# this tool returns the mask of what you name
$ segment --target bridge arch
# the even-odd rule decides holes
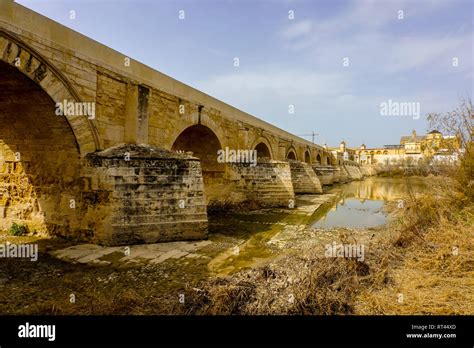
[[[259,137],[259,138],[255,140],[252,146],[252,149],[257,150],[257,159],[262,158],[274,159],[273,158],[273,153],[271,145],[269,141],[264,137]]]
[[[224,184],[225,170],[225,163],[218,161],[218,151],[222,149],[221,142],[215,132],[208,127],[201,124],[195,124],[184,129],[176,138],[172,146],[172,150],[177,151],[191,151],[195,157],[200,159],[204,188],[208,202],[218,197],[219,193],[222,188],[218,186]]]
[[[268,147],[265,143],[261,142],[254,148],[257,152],[257,159],[260,159],[265,158],[270,159],[272,158],[271,153]]]
[[[292,147],[290,147],[287,152],[286,159],[291,160],[298,160],[297,153],[296,155],[296,150]]]
[[[81,148],[70,124],[66,118],[55,114],[55,102],[40,85],[16,67],[1,59],[0,67],[0,153],[0,228],[7,229],[14,223],[25,224],[31,232],[67,235],[72,236],[76,233],[81,233],[79,227],[81,219],[83,183],[81,179]],[[75,209],[70,207],[71,198],[74,203]]]
[[[309,150],[306,150],[305,153],[305,162],[309,164],[311,164],[311,156]]]
[[[34,49],[16,37],[16,35],[0,28],[0,61],[13,67],[27,77],[38,86],[56,103],[63,103],[63,101],[74,102],[82,102],[82,101],[70,82],[66,79],[62,73],[53,66],[50,62]],[[81,157],[83,157],[87,154],[101,149],[99,136],[94,120],[82,115],[64,116],[73,132]]]
[[[197,112],[190,115],[190,122],[186,122],[173,129],[172,135],[170,138],[175,140],[187,129],[193,126],[203,126],[207,128],[218,138],[221,148],[223,148],[229,144],[225,143],[227,138],[219,125],[210,117],[204,113],[199,114]],[[175,142],[171,142],[168,146],[173,147],[174,143]]]
[[[316,157],[316,160],[318,164],[322,164],[321,155],[318,153]]]

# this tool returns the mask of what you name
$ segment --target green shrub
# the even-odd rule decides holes
[[[11,235],[16,236],[20,236],[24,235],[28,233],[28,229],[26,225],[22,224],[18,224],[14,222],[10,228],[9,231]]]

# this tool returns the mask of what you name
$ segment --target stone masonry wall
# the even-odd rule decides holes
[[[227,194],[227,199],[233,203],[252,201],[264,207],[288,207],[290,203],[295,201],[295,195],[292,182],[290,167],[288,162],[276,161],[270,160],[260,162],[255,166],[251,166],[247,164],[234,164],[230,165],[226,173],[230,188]]]
[[[0,223],[0,229],[8,229],[14,223],[27,225],[31,232],[58,234],[68,234],[80,228],[81,219],[79,205],[79,196],[83,186],[79,176],[81,162],[75,138],[65,118],[54,114],[54,103],[44,91],[15,68],[0,61]]]
[[[348,172],[344,166],[338,166],[339,172],[340,183],[345,183],[350,181],[351,179],[348,173]]]
[[[334,166],[333,181],[333,183],[340,183],[341,181],[341,172],[339,166]]]
[[[328,166],[314,165],[313,168],[317,175],[322,185],[332,185],[334,182],[334,167],[330,166]]]
[[[362,179],[362,174],[358,166],[348,165],[343,166],[345,167],[351,179],[358,180]]]
[[[290,163],[292,181],[294,190],[296,194],[307,194],[322,193],[322,186],[312,167],[308,164],[303,162],[295,161],[289,161]]]
[[[98,194],[106,199],[96,201],[91,209],[103,211],[105,217],[94,230],[93,241],[101,244],[118,245],[205,238],[207,234],[207,216],[201,169],[197,159],[184,154],[178,154],[147,146],[121,145],[96,154],[87,155],[90,171],[88,178],[91,183],[91,195]]]

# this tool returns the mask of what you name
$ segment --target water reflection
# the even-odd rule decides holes
[[[386,216],[383,211],[383,201],[371,200],[361,200],[353,198],[350,198],[339,202],[332,207],[327,214],[322,216],[317,222],[313,223],[312,227],[319,228],[347,227],[354,228],[364,228],[373,227],[384,224],[386,221]]]
[[[336,194],[337,198],[333,201],[320,208],[313,217],[314,222],[311,227],[320,228],[347,227],[352,228],[363,228],[374,227],[385,224],[387,217],[383,209],[385,201],[392,201],[400,199],[411,191],[416,192],[420,192],[427,189],[426,180],[419,178],[400,179],[371,177],[363,181],[357,181],[332,188],[329,192]]]
[[[362,201],[365,200],[371,200],[392,201],[398,199],[408,194],[411,189],[415,192],[421,192],[427,189],[427,181],[422,178],[387,178],[371,177],[361,181],[355,181],[344,185],[336,186],[329,191],[329,192],[338,194],[342,199],[354,197]]]
[[[238,271],[244,268],[253,267],[278,255],[291,251],[293,245],[301,245],[314,241],[318,242],[325,233],[308,233],[307,225],[322,228],[340,227],[361,228],[367,228],[383,224],[387,220],[383,210],[385,201],[398,200],[412,189],[417,193],[427,189],[427,179],[412,179],[368,178],[363,181],[357,181],[346,184],[334,186],[320,202],[332,197],[331,201],[320,206],[311,199],[319,195],[308,195],[299,197],[297,210],[291,213],[268,209],[245,214],[238,215],[238,219],[229,220],[225,216],[222,222],[211,226],[214,230],[209,236],[229,235],[229,229],[233,233],[242,233],[237,236],[242,239],[242,243],[216,255],[208,264],[209,270],[217,275],[227,275]],[[302,197],[309,197],[309,201],[303,200]]]

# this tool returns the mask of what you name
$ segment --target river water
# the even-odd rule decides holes
[[[351,182],[346,184],[336,185],[326,188],[324,194],[318,195],[305,195],[297,196],[297,206],[294,210],[284,209],[264,209],[245,213],[233,213],[229,215],[210,219],[210,239],[220,243],[228,243],[231,247],[213,257],[208,266],[213,273],[220,275],[230,274],[245,268],[256,266],[278,256],[288,252],[297,245],[306,244],[318,245],[322,237],[326,238],[335,232],[339,228],[365,229],[381,226],[387,222],[388,216],[384,208],[388,202],[394,201],[398,204],[403,204],[403,198],[410,192],[420,193],[425,192],[429,189],[429,179],[423,178],[392,178],[370,177],[364,180]]]
[[[335,194],[336,198],[319,208],[312,226],[316,228],[332,228],[336,227],[363,228],[376,227],[385,224],[387,219],[387,215],[384,211],[384,205],[390,201],[396,201],[400,204],[404,204],[402,198],[412,191],[416,193],[422,192],[427,189],[427,183],[425,178],[403,178],[399,179],[389,178],[370,177],[362,181],[354,181],[347,184],[337,185],[326,192]]]

